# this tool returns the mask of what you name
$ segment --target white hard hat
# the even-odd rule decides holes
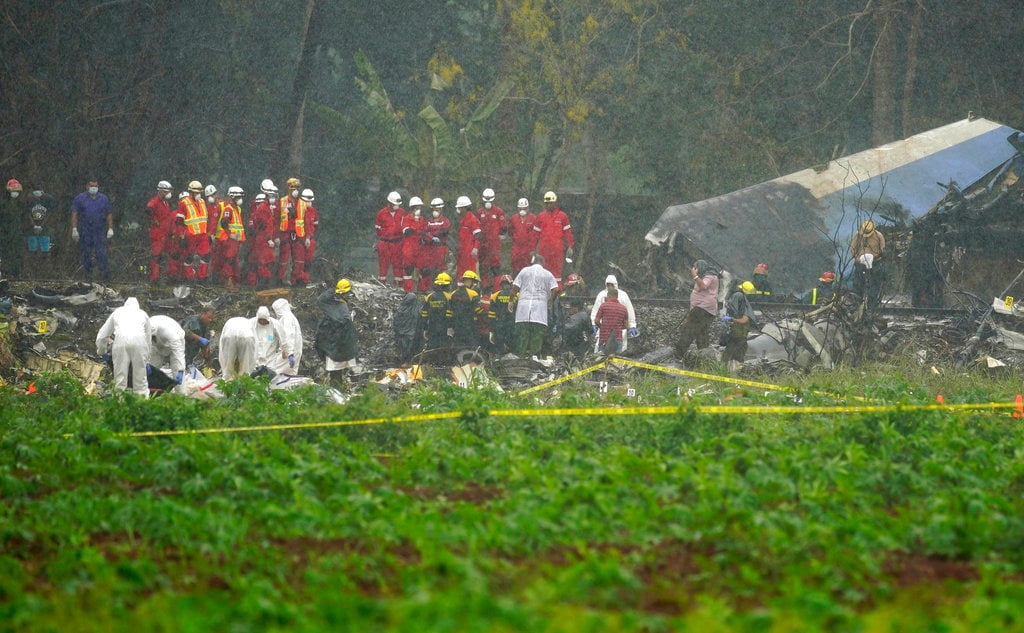
[[[272,191],[276,192],[277,188],[276,187],[271,179],[264,179],[261,183],[261,191],[264,193],[268,193]]]
[[[422,206],[423,204],[422,199],[417,196],[412,196],[409,201],[409,207]]]
[[[456,208],[470,207],[472,203],[471,202],[468,196],[459,196],[456,202]]]
[[[256,195],[254,199],[256,202],[260,202],[265,201],[267,197],[265,193],[260,193]]]
[[[487,202],[491,202],[495,199],[495,194],[494,190],[490,188],[486,188],[482,193],[482,197],[483,201]]]
[[[159,190],[163,190],[168,191],[172,190],[172,185],[168,181],[162,180],[158,183],[157,188]]]
[[[204,194],[206,196],[212,196],[217,193],[217,189],[214,185],[210,184],[205,187]]]
[[[239,186],[230,186],[228,192],[228,197],[240,197],[244,195],[244,190]]]
[[[557,201],[557,195],[553,191],[549,191],[544,194],[544,202],[553,202]]]
[[[529,207],[529,203],[528,199],[524,197],[519,199],[517,205],[518,208],[522,209],[527,208]]]
[[[314,192],[310,189],[307,188],[301,191],[300,197],[304,200],[312,203],[315,199]]]
[[[186,198],[188,198],[190,194],[189,193],[188,191],[183,191],[179,193],[179,200]]]
[[[445,203],[444,202],[440,197],[436,197],[431,200],[430,205],[432,207],[443,207]]]
[[[388,194],[387,199],[388,202],[394,205],[402,205],[402,197],[397,191],[393,191]]]

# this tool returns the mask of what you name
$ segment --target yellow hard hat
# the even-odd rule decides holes
[[[286,186],[288,190],[297,189],[301,187],[301,181],[295,177],[291,177],[286,182]]]
[[[471,270],[467,270],[463,273],[462,278],[465,279],[479,280],[478,274]]]
[[[557,197],[554,191],[549,191],[544,194],[544,202],[553,202],[557,201]]]
[[[444,272],[440,272],[435,278],[434,283],[437,285],[450,285],[451,281],[451,278],[449,274]]]
[[[869,220],[865,220],[861,225],[860,229],[863,236],[867,236],[871,234],[875,231],[875,225],[873,221]]]
[[[343,278],[338,281],[336,285],[335,294],[345,294],[351,292],[352,288],[351,282],[347,279]]]
[[[744,281],[740,286],[740,288],[744,294],[752,294],[755,292],[755,288],[754,284],[750,281]]]
[[[195,193],[199,193],[203,191],[203,185],[198,180],[194,180],[188,183],[188,191]]]

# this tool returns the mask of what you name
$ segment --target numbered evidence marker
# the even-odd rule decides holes
[[[608,382],[606,381],[602,381],[600,382],[599,383],[599,393],[607,393],[608,389]]]
[[[634,397],[636,396],[636,392],[635,388],[627,388],[627,389],[626,393],[627,397]]]
[[[1010,296],[1006,296],[1004,300],[1004,305],[1007,310],[1012,310],[1014,303],[1014,297]]]

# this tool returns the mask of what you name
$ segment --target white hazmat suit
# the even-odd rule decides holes
[[[159,367],[168,366],[174,374],[185,371],[185,334],[183,328],[171,317],[164,315],[155,315],[150,317],[152,336],[150,350],[150,363]]]
[[[601,304],[605,302],[607,297],[607,285],[610,284],[618,290],[618,300],[627,310],[628,315],[627,322],[627,328],[636,328],[637,324],[635,312],[633,305],[627,293],[619,287],[615,275],[608,275],[606,278],[606,288],[600,291],[597,295],[591,311],[591,323],[595,323],[597,312]]]
[[[137,395],[148,398],[149,392],[146,368],[148,362],[151,337],[151,329],[150,320],[146,312],[140,309],[137,298],[129,297],[122,307],[115,309],[98,332],[96,340],[97,352],[102,356],[109,350],[112,358],[115,389],[127,390],[129,372],[131,372],[132,390]]]
[[[265,366],[277,373],[282,373],[289,370],[289,356],[292,352],[283,336],[279,321],[271,316],[269,309],[265,306],[259,306],[256,317],[250,320],[256,338],[256,367]],[[265,320],[266,324],[261,324],[260,320]]]
[[[250,319],[245,317],[234,317],[227,320],[221,332],[219,343],[219,359],[224,380],[231,380],[237,376],[250,374],[256,368],[256,342],[254,330]]]
[[[303,349],[302,331],[298,320],[294,315],[287,299],[279,298],[272,303],[271,307],[278,320],[284,344],[289,348],[294,356],[294,366],[284,370],[282,373],[298,375]]]

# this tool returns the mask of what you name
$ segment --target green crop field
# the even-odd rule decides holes
[[[881,369],[792,378],[797,394],[642,373],[627,374],[644,404],[678,407],[663,415],[493,415],[495,409],[634,406],[622,389],[603,395],[577,381],[525,397],[435,383],[390,396],[371,387],[342,407],[314,389],[270,393],[250,378],[227,385],[224,400],[92,398],[69,378],[51,374],[37,379],[35,394],[0,387],[0,630],[25,631],[620,631],[1024,631],[1024,421],[1007,408],[988,411],[918,410],[942,393],[946,403],[1014,402],[1021,381],[968,376],[938,379]],[[906,404],[906,410],[821,414],[704,413],[700,407],[727,404],[762,407],[852,404],[822,392],[863,396],[873,404]],[[129,433],[191,429],[228,431],[242,427],[356,420],[455,411],[456,418],[318,428],[137,437]]]

